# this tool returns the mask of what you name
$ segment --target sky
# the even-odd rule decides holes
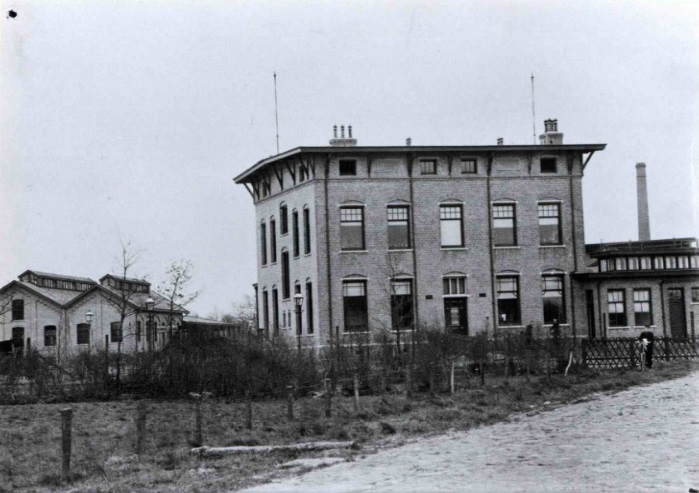
[[[203,290],[189,310],[203,316],[225,314],[251,290],[256,278],[254,210],[251,196],[231,179],[263,158],[276,154],[273,72],[277,73],[279,149],[327,145],[334,124],[352,125],[359,145],[403,145],[408,136],[414,145],[491,145],[501,136],[506,144],[532,144],[532,73],[535,78],[536,135],[543,131],[543,119],[557,118],[566,143],[607,143],[607,149],[592,156],[583,181],[586,242],[637,240],[635,163],[646,162],[652,239],[699,236],[699,160],[694,149],[699,127],[699,4],[692,1],[352,1],[70,1],[0,0],[0,285],[6,284],[28,269],[95,278],[117,271],[121,241],[141,254],[130,274],[159,284],[171,262],[185,258],[193,262],[192,290]]]

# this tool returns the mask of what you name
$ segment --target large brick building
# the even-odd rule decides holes
[[[254,201],[257,221],[257,244],[259,327],[264,333],[298,335],[307,343],[326,344],[333,329],[342,334],[411,328],[415,324],[444,327],[467,334],[499,329],[520,331],[529,321],[550,326],[556,319],[567,334],[589,336],[587,292],[573,274],[595,269],[593,260],[585,250],[581,177],[593,154],[605,148],[605,144],[564,144],[555,120],[548,120],[538,145],[452,146],[357,146],[348,127],[348,137],[335,135],[328,147],[300,147],[260,161],[234,179],[247,187]],[[304,296],[302,316],[295,316],[294,295]],[[596,310],[607,310],[598,301]]]

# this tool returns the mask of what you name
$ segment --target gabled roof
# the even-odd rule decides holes
[[[39,290],[37,286],[31,284],[13,280],[1,288],[0,289],[0,294],[4,293],[8,291],[12,288],[17,288],[26,290],[31,292],[37,295],[46,301],[58,306],[61,306],[61,304],[53,298],[49,297],[45,294]],[[79,292],[75,292],[77,295],[82,294]]]

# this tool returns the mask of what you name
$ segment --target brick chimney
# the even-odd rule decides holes
[[[329,142],[330,146],[341,147],[352,147],[357,145],[357,140],[352,137],[352,125],[348,126],[348,138],[345,137],[345,126],[343,125],[340,126],[340,136],[338,139],[337,129],[337,125],[333,125],[333,138]]]
[[[544,133],[540,135],[540,145],[563,145],[563,133],[559,132],[557,126],[557,119],[548,119],[544,121],[545,131]]]
[[[640,241],[650,241],[650,232],[649,215],[648,200],[646,178],[646,164],[641,162],[636,164],[637,190],[638,233]]]

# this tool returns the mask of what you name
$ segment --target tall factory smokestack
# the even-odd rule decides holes
[[[640,241],[650,241],[650,233],[649,216],[646,177],[646,167],[645,163],[636,163],[637,189],[637,198],[638,220],[638,232]]]

